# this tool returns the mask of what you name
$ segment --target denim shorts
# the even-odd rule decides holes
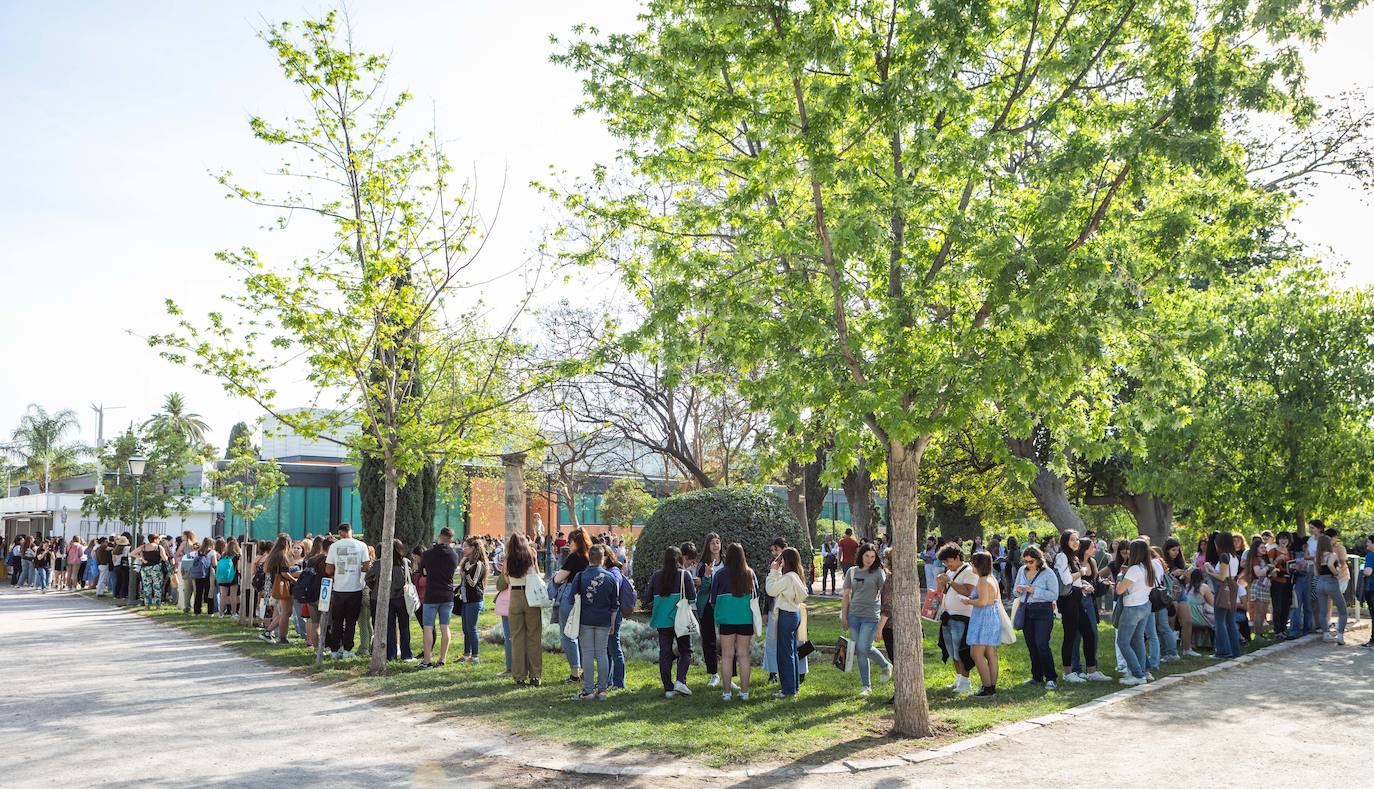
[[[454,605],[452,601],[448,602],[435,604],[425,603],[422,604],[422,627],[430,627],[434,626],[435,615],[438,614],[439,624],[447,627],[450,623]]]

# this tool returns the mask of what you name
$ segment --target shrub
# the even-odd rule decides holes
[[[768,545],[774,538],[781,537],[801,552],[805,564],[810,548],[805,531],[786,504],[778,497],[765,491],[719,487],[686,492],[661,501],[642,529],[636,544],[632,575],[636,589],[643,590],[651,575],[661,566],[664,549],[690,540],[701,550],[703,537],[709,532],[720,534],[723,545],[740,542],[751,565],[763,583],[772,560]]]

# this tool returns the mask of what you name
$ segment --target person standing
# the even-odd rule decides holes
[[[837,572],[839,564],[839,552],[837,544],[832,536],[827,536],[821,546],[822,568],[822,595],[839,593],[837,581]],[[829,587],[829,592],[827,592],[827,582]]]
[[[1065,592],[1057,597],[1058,608],[1062,619],[1063,635],[1061,658],[1064,680],[1070,683],[1087,682],[1087,675],[1100,674],[1097,664],[1097,635],[1095,619],[1085,614],[1085,605],[1092,606],[1094,589],[1091,573],[1085,573],[1082,557],[1084,545],[1076,530],[1067,530],[1060,535],[1060,549],[1054,559],[1054,569],[1059,581],[1057,592]],[[1073,669],[1080,664],[1085,671],[1082,675]],[[1080,645],[1082,649],[1082,661],[1079,660]],[[1050,682],[1056,678],[1049,676]]]
[[[707,687],[713,688],[720,687],[719,664],[719,649],[714,612],[710,591],[713,575],[722,567],[723,551],[720,537],[713,532],[705,535],[703,542],[703,553],[695,571],[697,588],[696,609],[699,621],[703,658],[708,677]]]
[[[109,538],[102,536],[97,541],[97,546],[92,557],[97,564],[96,597],[106,596],[112,592],[113,579],[112,575],[113,553]]]
[[[789,698],[795,696],[799,689],[799,669],[797,651],[801,612],[807,596],[807,590],[799,553],[795,548],[786,547],[773,562],[766,583],[766,590],[774,600],[774,606],[777,612],[777,633],[776,660],[781,688],[776,695],[780,698]],[[846,529],[846,536],[851,536],[851,531]]]
[[[331,545],[327,554],[325,566],[326,576],[334,579],[331,593],[329,630],[326,642],[334,659],[355,657],[353,650],[357,621],[360,614],[363,585],[363,574],[371,564],[367,547],[363,542],[353,538],[351,525],[346,522],[338,525],[334,530],[336,541]]]
[[[1020,603],[1018,616],[1021,620],[1021,627],[1030,658],[1032,673],[1029,683],[1044,683],[1046,690],[1055,690],[1057,678],[1050,642],[1055,617],[1054,605],[1067,599],[1058,595],[1058,586],[1045,567],[1043,555],[1036,546],[1028,546],[1021,554],[1022,567],[1018,571],[1014,583],[1014,594]],[[1069,669],[1065,667],[1065,678],[1069,677]],[[1067,642],[1068,621],[1065,626]],[[1077,605],[1082,605],[1081,595]]]
[[[31,568],[32,586],[41,592],[46,593],[49,581],[49,571],[52,554],[50,544],[44,540],[38,540],[32,550]]]
[[[1152,626],[1149,594],[1157,580],[1150,550],[1147,541],[1138,539],[1129,543],[1124,570],[1116,585],[1116,592],[1121,598],[1121,613],[1117,630],[1117,643],[1130,675],[1119,680],[1121,684],[1131,686],[1142,684],[1148,681],[1147,667],[1147,655],[1144,639],[1146,626]]]
[[[578,641],[583,677],[582,691],[576,697],[581,700],[606,700],[610,681],[609,634],[614,616],[620,605],[619,585],[614,576],[603,567],[606,548],[599,543],[589,547],[588,556],[589,566],[576,576],[574,592],[580,602]]]
[[[1371,608],[1371,614],[1374,614],[1374,533],[1366,537],[1365,553],[1363,565],[1360,571],[1360,580],[1365,586],[1365,604]],[[1374,624],[1372,624],[1369,640],[1362,647],[1368,649],[1374,649]]]
[[[142,562],[141,574],[143,603],[144,607],[158,607],[162,606],[163,572],[163,563],[169,561],[167,553],[160,543],[160,535],[150,534],[148,543],[139,551]]]
[[[950,543],[939,549],[938,558],[945,570],[936,578],[936,591],[943,595],[939,616],[940,621],[939,642],[943,659],[953,661],[956,674],[955,683],[950,689],[957,693],[972,693],[969,673],[974,663],[967,635],[972,608],[965,600],[973,594],[976,574],[969,564],[964,562],[962,549],[956,543]]]
[[[732,691],[738,690],[740,700],[748,702],[751,672],[751,645],[755,630],[752,604],[757,600],[758,584],[756,576],[748,564],[741,543],[732,543],[726,548],[722,570],[714,576],[711,589],[722,651],[723,685],[723,701],[732,701]],[[731,679],[737,674],[741,681],[737,687]]]
[[[200,545],[187,555],[191,560],[188,573],[193,589],[193,615],[201,615],[202,607],[208,605],[210,614],[216,613],[212,600],[211,588],[212,576],[218,557],[215,553],[211,539],[206,537]],[[192,600],[186,600],[189,605]]]
[[[678,694],[691,696],[692,692],[686,683],[687,673],[691,658],[690,636],[675,634],[675,619],[678,601],[684,598],[694,602],[697,592],[692,575],[683,568],[682,554],[679,547],[669,546],[664,550],[662,567],[653,573],[649,582],[641,592],[641,601],[650,611],[650,625],[658,632],[660,678],[665,698],[673,698]]]
[[[112,558],[113,566],[112,570],[115,577],[114,597],[119,600],[128,598],[132,560],[130,543],[131,537],[127,531],[115,537],[115,548]]]
[[[84,546],[81,538],[76,535],[66,547],[66,589],[77,590],[84,551]]]
[[[853,530],[850,528],[846,528],[844,534],[838,544],[839,552],[839,560],[842,577],[847,574],[849,569],[854,565],[859,544],[853,535]]]
[[[1235,614],[1239,598],[1237,578],[1240,566],[1239,560],[1233,555],[1234,541],[1230,533],[1220,532],[1213,537],[1212,546],[1215,553],[1215,561],[1209,561],[1203,569],[1212,580],[1214,589],[1215,645],[1214,656],[1218,658],[1234,658],[1240,656],[1240,633]]]
[[[422,602],[422,631],[423,635],[422,658],[417,668],[421,670],[443,666],[451,638],[450,623],[455,600],[455,576],[460,560],[458,554],[452,547],[453,531],[447,526],[439,530],[436,543],[422,554],[421,565],[426,581]],[[440,644],[437,662],[433,659],[436,626],[439,630]]]
[[[1316,582],[1318,625],[1318,630],[1322,635],[1322,642],[1345,644],[1344,634],[1348,616],[1346,602],[1340,589],[1339,576],[1339,569],[1342,563],[1330,537],[1323,533],[1318,538],[1316,555],[1317,559]],[[1338,611],[1338,624],[1334,636],[1327,631],[1332,606]]]
[[[880,619],[880,595],[887,576],[874,545],[864,544],[857,550],[857,563],[845,573],[840,612],[841,630],[850,630],[861,687],[860,696],[871,695],[870,659],[881,665],[881,683],[891,679],[892,666],[885,656],[874,647]]]
[[[191,571],[198,548],[194,533],[189,530],[184,530],[175,548],[174,563],[177,569],[177,589],[178,601],[183,613],[191,613],[194,591],[194,580]]]
[[[619,607],[613,614],[607,649],[610,669],[609,689],[625,689],[626,666],[624,653],[620,639],[620,631],[625,617],[633,615],[637,597],[633,584],[617,553],[607,550],[603,557],[603,567],[613,576],[617,584]]]
[[[1002,624],[998,608],[1002,605],[1000,592],[993,571],[992,556],[985,551],[979,550],[974,553],[971,561],[976,577],[972,593],[961,600],[972,608],[972,612],[969,618],[967,639],[982,685],[974,698],[989,698],[995,695],[1000,671],[997,652],[1002,636]]]
[[[502,565],[496,584],[498,590],[508,590],[510,596],[508,607],[512,647],[512,673],[516,684],[538,686],[542,683],[542,609],[529,605],[526,594],[527,584],[544,584],[535,555],[524,535],[516,533],[509,538],[504,548]]]
[[[558,591],[557,601],[558,608],[557,617],[561,644],[570,672],[564,683],[575,684],[582,682],[582,668],[580,660],[580,648],[575,639],[568,638],[564,633],[567,619],[571,614],[573,603],[573,584],[578,574],[588,566],[589,541],[586,531],[580,527],[574,529],[569,533],[568,552],[560,568],[553,577]]]
[[[463,558],[459,565],[460,583],[457,589],[456,604],[461,604],[461,619],[463,630],[464,647],[460,662],[477,663],[479,659],[479,640],[477,623],[485,591],[488,569],[486,553],[483,542],[475,537],[469,537],[464,543]]]

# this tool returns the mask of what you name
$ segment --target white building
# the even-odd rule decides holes
[[[30,534],[42,536],[62,536],[65,540],[78,535],[85,539],[128,531],[132,533],[135,529],[118,521],[99,522],[82,514],[82,507],[85,497],[95,492],[95,479],[93,473],[54,481],[50,492],[0,498],[0,533],[7,542],[15,535]],[[186,511],[175,513],[166,518],[156,517],[143,519],[144,533],[177,534],[188,529],[198,535],[210,534],[214,525],[223,515],[223,504],[214,498],[195,495]],[[193,474],[199,479],[199,469],[193,469]]]

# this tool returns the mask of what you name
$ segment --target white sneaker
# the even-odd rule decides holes
[[[1099,671],[1096,671],[1089,674],[1081,675],[1080,676],[1089,681],[1110,681],[1112,678]]]
[[[867,687],[862,687],[859,692],[860,697],[866,697],[871,695],[871,688]]]
[[[728,692],[723,692],[722,695],[722,700],[725,702],[730,702],[734,699],[732,693]]]
[[[671,699],[675,697],[675,692],[670,690],[665,692],[664,697],[668,699]]]
[[[1343,633],[1337,636],[1336,641],[1337,645],[1345,645],[1345,638]]]
[[[1152,682],[1156,680],[1155,676],[1151,673],[1147,673],[1145,680],[1148,682]]]
[[[1084,675],[1077,673],[1068,673],[1063,676],[1063,681],[1070,683],[1085,683],[1087,680]]]
[[[674,683],[674,691],[677,693],[690,696],[692,692],[686,684],[681,682]]]
[[[353,658],[357,655],[352,651],[347,650],[340,653],[341,658]]]
[[[715,688],[720,687],[721,682],[719,674],[712,674],[709,678],[707,683],[709,688]]]
[[[1194,650],[1186,650],[1180,653],[1181,656],[1191,658],[1202,657],[1202,654]]]
[[[1057,690],[1057,683],[1053,680],[1048,680],[1045,685],[1045,689],[1049,691]]]
[[[959,675],[957,678],[953,689],[957,692],[972,692],[971,682],[968,677]]]
[[[339,651],[333,651],[329,653],[331,659],[337,660],[342,658],[343,653]]]
[[[745,692],[739,692],[739,700],[747,702],[749,699],[749,693]]]
[[[1145,684],[1147,680],[1143,677],[1139,678],[1129,675],[1118,679],[1119,683],[1126,686],[1135,686]]]
[[[883,668],[880,674],[880,682],[886,683],[892,680],[892,666],[888,666]]]

